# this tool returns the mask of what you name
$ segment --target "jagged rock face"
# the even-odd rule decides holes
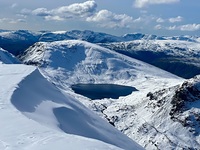
[[[171,102],[172,106],[172,108],[170,112],[171,118],[172,120],[180,122],[184,127],[186,127],[190,128],[190,130],[194,135],[198,135],[200,134],[200,130],[198,129],[200,126],[200,83],[200,76],[199,76],[194,77],[194,78],[184,82],[176,91],[174,96],[173,97]]]

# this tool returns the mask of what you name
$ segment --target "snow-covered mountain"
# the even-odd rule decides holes
[[[6,51],[1,48],[0,49],[0,64],[18,64],[21,62],[16,58],[14,57],[16,56],[14,56],[7,51]]]
[[[101,46],[106,47],[113,50],[118,52],[129,56],[146,62],[151,64],[168,71],[182,77],[186,78],[190,78],[196,75],[200,74],[200,43],[198,42],[192,42],[176,40],[134,40],[136,41],[124,42],[108,43],[104,43],[100,44]]]
[[[168,150],[175,149],[198,149],[200,145],[199,136],[198,131],[198,115],[199,109],[197,105],[199,100],[199,77],[187,81],[160,69],[145,63],[96,45],[82,41],[72,40],[67,41],[47,42],[40,42],[29,48],[21,58],[24,63],[38,65],[43,75],[60,89],[73,97],[95,112],[100,116],[108,120],[108,122],[147,149],[164,149]],[[136,88],[138,90],[127,96],[122,96],[117,99],[105,98],[100,100],[98,99],[91,101],[90,99],[75,93],[70,86],[78,83],[109,84],[129,85]],[[186,92],[182,92],[183,86]]]
[[[112,150],[125,149],[130,150],[134,149],[139,150],[143,149],[139,145],[117,130],[107,122],[96,115],[84,106],[74,98],[68,94],[61,91],[43,77],[39,70],[34,67],[20,64],[0,64],[0,81],[1,85],[0,92],[0,121],[1,119],[0,128],[0,149],[11,149],[15,150],[19,149],[40,150],[48,149],[52,150],[57,149],[61,150],[68,149],[80,150],[81,149],[88,150],[92,149],[102,150],[107,149]]]
[[[118,83],[124,82],[128,83],[134,80],[139,77],[158,76],[165,78],[172,78],[179,79],[178,77],[167,72],[159,69],[137,60],[123,55],[110,50],[91,43],[86,42],[77,40],[66,40],[68,41],[44,42],[39,42],[35,44],[25,51],[24,56],[23,54],[20,58],[24,64],[34,64],[46,70],[53,70],[60,71],[59,75],[60,77],[63,72],[63,76],[68,80],[62,81],[69,85],[80,82],[100,83]],[[54,76],[55,74],[51,74]]]
[[[25,30],[19,30],[15,31],[9,30],[0,30],[0,47],[6,50],[15,55],[17,55],[19,54],[39,40],[39,35],[38,33],[32,32]]]
[[[93,43],[103,43],[114,42],[118,42],[124,40],[122,37],[119,37],[112,35],[104,33],[90,31],[90,30],[81,31],[79,30],[74,30],[70,31],[63,31],[51,32],[47,32],[41,35],[39,41],[45,42],[49,41],[50,42],[64,40],[72,39],[76,39],[86,41]]]

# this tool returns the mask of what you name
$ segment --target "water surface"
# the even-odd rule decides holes
[[[137,90],[135,87],[127,86],[112,84],[76,84],[71,86],[72,89],[75,93],[80,94],[93,100],[96,99],[110,98],[117,99],[121,96],[126,96],[130,94],[134,91],[138,91]]]

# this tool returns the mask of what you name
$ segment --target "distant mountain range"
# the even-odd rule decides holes
[[[30,46],[37,42],[49,42],[76,39],[98,44],[102,46],[126,55],[143,61],[151,64],[184,78],[190,78],[196,75],[200,74],[200,67],[198,62],[200,61],[199,53],[200,41],[200,37],[194,36],[178,36],[170,37],[162,36],[150,35],[139,33],[134,33],[128,34],[121,36],[114,36],[109,34],[90,31],[89,30],[83,31],[76,30],[68,31],[60,31],[52,32],[48,31],[32,32],[25,30],[10,31],[8,30],[0,30],[0,47],[8,51],[16,56],[21,54]]]

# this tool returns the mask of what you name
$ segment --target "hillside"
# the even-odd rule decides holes
[[[199,78],[197,77],[188,81],[155,67],[138,60],[123,55],[97,45],[82,41],[74,40],[67,40],[69,41],[46,42],[40,42],[29,48],[21,58],[24,63],[38,65],[43,75],[51,82],[64,92],[70,95],[78,100],[97,114],[108,121],[112,125],[147,149],[164,149],[168,150],[175,149],[198,149],[200,142],[199,143],[198,124],[198,114],[199,108],[192,108],[199,102],[198,90],[199,92]],[[71,86],[80,83],[89,84],[113,84],[130,86],[136,88],[137,90],[126,96],[122,96],[116,99],[108,98],[92,100],[88,98],[75,93],[71,88]],[[181,96],[183,87],[189,91],[184,93],[190,97]],[[189,100],[194,97],[195,100]],[[195,120],[191,118],[196,118]],[[184,124],[185,121],[187,125]]]

